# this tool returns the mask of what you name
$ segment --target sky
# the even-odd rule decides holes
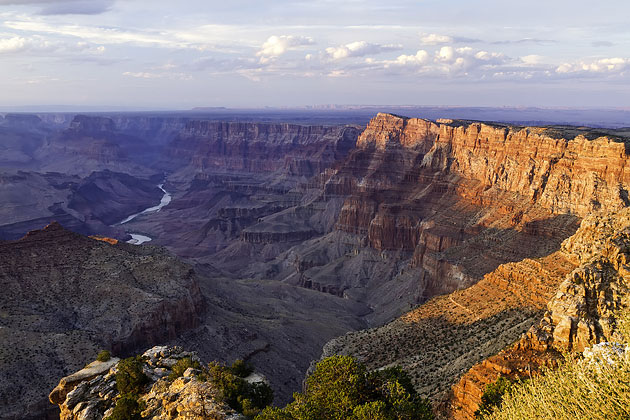
[[[580,107],[630,107],[630,3],[626,0],[579,1],[439,0],[313,0],[307,1],[267,0],[0,0],[0,106],[54,105],[135,107],[145,109],[188,109],[194,107],[293,107],[331,104]]]

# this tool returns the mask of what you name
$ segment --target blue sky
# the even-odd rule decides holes
[[[183,109],[199,106],[253,107],[347,104],[504,106],[630,107],[630,2],[613,0],[598,2],[576,0],[520,1],[348,0],[344,1],[230,0],[0,0],[0,106],[49,105],[119,106],[164,109]]]

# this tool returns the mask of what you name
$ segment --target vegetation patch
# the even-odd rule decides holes
[[[110,360],[111,358],[111,353],[107,350],[103,350],[98,353],[96,360],[102,362],[106,362]]]
[[[390,368],[374,372],[368,372],[365,366],[349,356],[333,356],[319,362],[313,374],[307,378],[305,393],[294,393],[294,401],[284,408],[266,408],[255,420],[314,420],[319,419],[342,420],[433,420],[433,414],[428,400],[421,397],[414,391],[410,377],[399,367]]]
[[[202,367],[198,361],[194,360],[190,357],[186,357],[179,360],[173,365],[172,370],[168,377],[171,382],[179,377],[183,376],[184,373],[188,368],[199,369]]]

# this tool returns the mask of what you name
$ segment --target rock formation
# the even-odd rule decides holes
[[[625,223],[619,214],[611,216],[617,223],[601,216],[627,206],[628,175],[625,164],[627,156],[624,141],[570,128],[522,128],[447,120],[435,123],[380,114],[359,137],[357,154],[370,157],[370,164],[354,164],[355,179],[340,170],[329,179],[330,192],[354,191],[362,198],[347,198],[341,212],[337,229],[363,236],[373,249],[414,249],[411,266],[421,267],[432,278],[427,287],[475,285],[446,296],[433,299],[390,324],[365,332],[351,333],[326,345],[324,355],[336,353],[353,354],[374,368],[400,363],[412,373],[419,391],[438,400],[449,394],[449,386],[472,366],[497,353],[544,317],[541,325],[532,329],[520,351],[511,349],[474,367],[454,389],[454,406],[462,407],[457,415],[471,416],[485,387],[501,373],[530,372],[555,359],[552,350],[540,355],[540,349],[550,348],[549,339],[559,348],[580,348],[609,336],[614,329],[613,309],[618,307],[623,287],[615,281],[604,280],[611,264],[577,268],[568,284],[561,281],[590,255],[586,244],[603,249],[594,238],[606,242],[605,236],[588,233],[590,222],[601,219],[601,224],[620,227]],[[558,241],[552,246],[548,238],[566,238],[572,234],[576,221],[592,213],[597,214],[560,248]],[[391,205],[409,190],[420,205],[409,200],[403,205]],[[384,175],[381,167],[396,156],[397,164]],[[489,255],[499,262],[503,258],[514,263],[489,265]],[[525,259],[524,248],[543,251]],[[449,197],[453,212],[444,214]],[[414,188],[400,188],[413,179]],[[463,243],[467,245],[465,252],[457,252]],[[524,245],[528,236],[532,238],[531,245]],[[551,299],[549,314],[543,313]],[[406,165],[403,156],[415,163]],[[433,213],[422,217],[428,207]],[[382,192],[397,189],[390,196]],[[618,251],[610,251],[613,258],[617,258]],[[511,234],[498,236],[496,230]],[[382,348],[392,349],[384,354]]]
[[[43,411],[49,407],[46,401],[46,388],[51,388],[61,376],[80,367],[101,348],[107,348],[119,354],[174,338],[182,332],[198,325],[202,304],[202,298],[196,276],[190,267],[156,248],[135,247],[127,244],[112,245],[77,235],[54,223],[39,231],[33,231],[21,240],[0,243],[0,286],[2,290],[0,309],[0,402],[3,419],[41,418]]]
[[[245,418],[217,399],[218,392],[211,383],[197,379],[198,370],[189,367],[182,376],[170,381],[168,377],[172,372],[172,367],[181,359],[188,358],[199,362],[197,354],[184,351],[180,348],[159,346],[146,351],[143,355],[143,372],[150,379],[145,391],[138,400],[145,406],[141,417],[147,419],[174,420],[178,419],[201,420],[210,418],[220,420],[244,420]],[[63,378],[50,395],[50,401],[60,407],[60,420],[101,419],[111,414],[119,394],[116,387],[116,374],[120,359],[114,358],[105,362],[94,361],[81,370]]]

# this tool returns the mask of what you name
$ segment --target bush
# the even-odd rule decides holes
[[[103,350],[98,353],[96,360],[102,362],[106,362],[110,360],[111,358],[111,353],[107,350]]]
[[[117,401],[116,405],[113,410],[111,415],[105,418],[104,420],[141,420],[142,418],[141,413],[145,406],[139,402],[137,395],[128,394],[120,397]]]
[[[630,342],[630,312],[626,308],[619,316],[619,331],[625,344],[605,346],[599,353],[595,352],[591,358],[582,358],[577,355],[567,355],[557,370],[547,370],[541,375],[511,389],[503,398],[502,405],[487,418],[494,420],[518,420],[522,419],[559,420],[587,419],[591,420],[630,419],[630,352],[621,350]]]
[[[118,390],[121,395],[133,394],[137,395],[142,393],[144,386],[148,383],[149,379],[144,373],[142,367],[142,360],[141,356],[126,358],[119,362],[116,375],[116,385]]]
[[[209,380],[219,392],[219,399],[227,404],[235,410],[249,417],[252,417],[258,414],[273,401],[273,391],[266,383],[249,383],[242,378],[233,373],[233,368],[223,366],[216,362],[213,362],[208,365],[208,375]]]
[[[172,371],[167,378],[171,381],[183,376],[184,372],[189,368],[199,369],[202,367],[198,361],[194,360],[190,357],[186,357],[177,361],[177,363],[172,367]]]
[[[283,409],[266,408],[255,420],[340,420],[344,419],[361,420],[433,420],[433,414],[428,400],[420,397],[413,388],[410,377],[399,367],[368,373],[364,365],[349,356],[333,356],[318,363],[312,375],[307,378],[305,393],[294,393],[294,400]]]
[[[253,373],[254,371],[253,367],[249,364],[245,362],[241,359],[236,359],[231,367],[232,373],[238,377],[245,378]]]
[[[504,396],[511,388],[513,386],[513,382],[503,376],[499,376],[499,378],[493,383],[487,385],[481,399],[481,404],[474,414],[476,419],[481,419],[491,414],[496,408],[500,407]]]
[[[488,418],[495,420],[517,420],[521,419],[562,420],[585,419],[593,420],[630,419],[630,358],[626,355],[591,361],[568,356],[556,371],[548,370],[542,375],[514,388],[504,396],[501,406]]]

